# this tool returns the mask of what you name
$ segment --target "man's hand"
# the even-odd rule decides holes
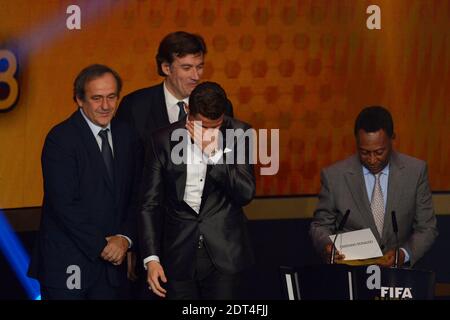
[[[166,290],[162,287],[161,286],[159,280],[160,278],[165,284],[167,281],[166,276],[165,276],[163,268],[159,262],[155,261],[151,261],[147,263],[147,281],[150,286],[151,290],[157,295],[164,298],[166,295]]]
[[[330,263],[330,259],[332,250],[332,244],[327,244],[325,247],[325,255],[327,259],[327,263]],[[335,251],[335,255],[334,262],[336,262],[341,261],[345,259],[345,255],[341,254],[341,252],[337,250]]]
[[[384,267],[391,267],[394,265],[395,261],[395,249],[391,249],[385,253],[383,257],[385,262],[381,262],[380,261],[379,266]],[[399,266],[403,265],[405,257],[404,251],[399,249],[399,251],[398,266]]]
[[[101,254],[101,256],[103,259],[112,263],[115,265],[120,265],[123,261],[126,255],[127,250],[129,245],[128,241],[124,237],[118,236],[109,236],[111,237],[106,237],[107,243]]]
[[[217,150],[219,141],[219,128],[204,128],[200,126],[198,121],[187,120],[186,127],[188,131],[190,136],[205,154],[209,156],[213,151]]]

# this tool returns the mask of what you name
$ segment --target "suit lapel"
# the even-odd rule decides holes
[[[203,189],[201,202],[199,211],[199,215],[202,215],[203,213],[203,209],[205,202],[207,199],[209,194],[212,187],[211,179],[208,178],[210,172],[213,167],[213,165],[209,165],[208,163],[207,167],[207,171],[206,171],[204,188]]]
[[[90,128],[81,114],[80,109],[73,114],[76,125],[80,128],[81,136],[85,146],[88,152],[90,159],[93,160],[93,164],[103,174],[101,174],[111,192],[114,192],[112,182],[108,176],[106,166],[102,157],[100,149],[96,140]]]
[[[160,128],[165,127],[170,125],[165,99],[163,87],[163,83],[162,83],[156,87],[154,92],[148,97],[148,103],[147,108],[141,116],[145,118],[144,125],[144,130],[145,136],[144,140],[150,139],[154,131]]]
[[[402,193],[403,188],[401,183],[402,179],[402,170],[404,166],[400,161],[394,151],[391,156],[390,164],[389,169],[389,175],[386,207],[384,223],[383,228],[383,238],[387,240],[387,236],[393,232],[392,226],[391,211],[398,209],[398,204],[401,203]]]
[[[123,176],[124,172],[123,172],[122,168],[124,168],[123,163],[123,156],[126,155],[125,144],[123,141],[123,135],[121,134],[119,126],[116,125],[116,121],[113,120],[111,124],[111,130],[113,146],[114,162],[114,180],[115,198],[118,203],[120,196],[123,192],[122,187],[122,183],[121,183]]]
[[[366,224],[370,227],[378,241],[380,241],[380,236],[377,231],[377,230],[372,213],[369,200],[366,189],[365,184],[362,167],[356,154],[353,158],[352,164],[347,172],[345,176],[346,182],[350,190],[353,199],[357,206],[360,213]]]
[[[226,163],[226,158],[231,155],[233,155],[234,156],[237,151],[238,150],[234,150],[237,148],[237,143],[236,139],[227,139],[226,133],[227,129],[229,129],[234,130],[233,126],[231,122],[231,118],[225,115],[224,119],[224,123],[220,129],[222,136],[223,139],[222,146],[224,153],[224,163]],[[225,153],[225,149],[226,151],[227,149],[234,152]]]
[[[164,89],[163,84],[162,82],[158,88],[157,100],[158,99],[157,103],[155,104],[157,107],[153,109],[151,113],[155,120],[156,119],[157,119],[156,123],[159,124],[163,125],[164,124],[168,126],[170,123],[167,108],[164,92]]]
[[[229,141],[226,138],[226,129],[232,129],[232,125],[231,122],[227,116],[225,116],[224,121],[220,129],[222,136],[223,140],[222,145],[218,147],[223,149],[224,152],[227,148],[233,151],[236,146],[233,140]],[[214,166],[212,165],[207,165],[207,169],[205,177],[205,182],[203,190],[202,197],[199,214],[201,215],[203,211],[204,204],[208,197],[210,193],[213,186],[209,177],[210,172]],[[226,157],[230,154],[234,154],[234,151],[229,153],[223,153],[223,157],[222,160],[225,165],[226,162]],[[215,169],[220,169],[219,167]]]
[[[187,175],[187,151],[187,142],[189,138],[187,130],[183,130],[183,135],[179,137],[179,140],[173,141],[169,136],[170,142],[170,148],[168,156],[169,161],[173,166],[173,173],[175,181],[177,198],[179,201],[183,201],[185,190]],[[180,163],[174,163],[171,158],[172,150],[176,147],[176,151],[180,150],[179,155],[184,160]],[[171,133],[176,130],[184,128],[184,122],[180,122],[174,129]]]

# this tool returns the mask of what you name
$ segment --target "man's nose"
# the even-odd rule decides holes
[[[102,106],[101,104],[102,109],[107,110],[111,109],[112,105],[113,107],[114,102],[107,98],[104,98],[102,101]]]
[[[368,160],[370,164],[375,164],[377,160],[375,155],[371,154],[368,159]]]
[[[195,68],[192,68],[193,72],[192,70],[192,79],[194,80],[198,80],[200,79],[200,75],[199,71]]]

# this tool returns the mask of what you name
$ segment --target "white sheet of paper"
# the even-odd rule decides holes
[[[338,251],[345,255],[345,260],[349,260],[366,259],[379,257],[383,255],[375,237],[371,231],[369,227],[365,229],[338,234],[338,237],[336,241],[335,245]],[[336,235],[329,235],[332,242]]]

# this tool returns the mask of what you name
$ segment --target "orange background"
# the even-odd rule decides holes
[[[275,176],[258,177],[258,195],[293,195],[318,193],[320,187],[319,174],[321,168],[354,153],[353,123],[356,116],[363,106],[378,104],[388,107],[393,115],[397,131],[396,149],[425,160],[429,163],[431,184],[434,191],[450,191],[450,1],[414,0],[361,1],[357,0],[313,1],[214,1],[210,0],[122,1],[118,0],[62,1],[0,0],[0,48],[15,51],[19,59],[20,100],[13,111],[0,114],[0,208],[40,206],[42,198],[42,182],[40,166],[40,154],[45,136],[51,127],[69,116],[77,108],[71,99],[73,79],[82,68],[91,63],[104,63],[116,69],[124,79],[123,94],[163,81],[157,74],[154,58],[160,39],[169,32],[182,30],[203,34],[209,50],[206,60],[206,79],[214,80],[223,85],[233,103],[236,116],[258,128],[280,128],[280,172]],[[72,4],[80,5],[82,14],[81,30],[67,30],[66,25],[66,8]],[[366,8],[373,3],[381,7],[381,30],[367,30],[366,25]]]

